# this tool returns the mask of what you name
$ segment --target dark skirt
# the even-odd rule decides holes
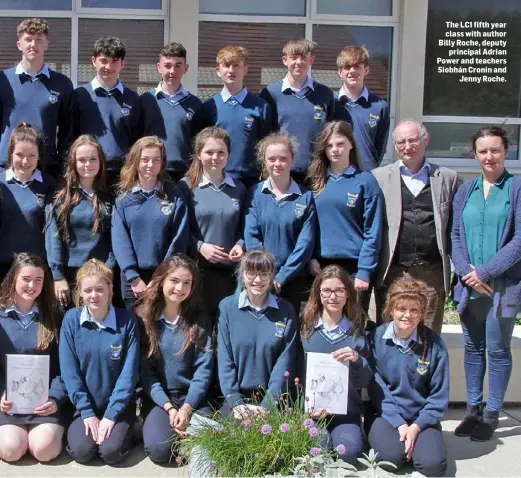
[[[45,416],[40,416],[33,414],[15,414],[9,415],[4,413],[0,413],[0,426],[5,425],[15,425],[20,426],[37,425],[46,423],[55,424],[59,425],[64,426],[64,421],[61,414],[59,410],[56,414]]]

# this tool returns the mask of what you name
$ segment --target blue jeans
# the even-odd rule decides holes
[[[515,317],[497,317],[494,313],[492,300],[488,298],[471,299],[461,317],[464,340],[464,364],[468,405],[479,405],[483,399],[483,383],[487,364],[486,359],[488,353],[488,364],[489,394],[487,402],[487,409],[491,411],[499,411],[502,406],[510,378],[512,367],[511,340],[515,323]]]

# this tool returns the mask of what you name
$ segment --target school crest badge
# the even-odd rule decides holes
[[[121,345],[110,345],[110,356],[111,360],[120,360],[121,357],[122,347]]]
[[[347,203],[346,203],[348,207],[355,207],[355,205],[359,195],[358,193],[347,193]]]
[[[167,216],[171,214],[172,214],[174,206],[173,203],[167,202],[163,202],[161,205],[161,209],[160,209],[163,214]]]
[[[247,131],[251,131],[253,127],[254,122],[254,118],[251,116],[246,116],[245,119],[244,124],[245,128]]]
[[[323,107],[319,105],[314,105],[314,119],[318,120],[322,120],[322,119],[324,115]]]
[[[239,200],[235,198],[231,198],[232,203],[235,210],[240,210],[240,204]]]
[[[380,118],[380,116],[371,114],[369,114],[369,121],[368,123],[371,128],[376,127]]]
[[[195,111],[193,109],[189,108],[188,109],[185,116],[186,116],[187,120],[190,121],[192,120],[195,113]]]
[[[417,373],[421,375],[425,375],[427,373],[430,363],[429,361],[425,361],[420,358],[419,357],[417,361],[417,365],[416,369]]]
[[[50,103],[54,104],[58,102],[59,98],[60,92],[55,92],[57,91],[50,90],[51,95],[50,93],[49,99]]]
[[[282,322],[276,322],[275,325],[275,336],[281,338],[283,338],[286,326],[287,325]]]
[[[45,195],[40,193],[36,193],[37,203],[39,207],[43,208],[45,204]]]
[[[123,116],[127,116],[130,114],[132,107],[133,106],[123,103],[122,106],[121,112]]]
[[[295,207],[294,214],[296,218],[301,218],[304,214],[307,207],[305,204],[295,204]]]

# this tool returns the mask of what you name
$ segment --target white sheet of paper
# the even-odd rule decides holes
[[[16,414],[30,414],[34,413],[34,409],[44,403],[48,400],[49,386],[49,377],[50,359],[48,355],[28,355],[6,354],[6,398],[14,403],[9,413]]]
[[[329,414],[347,414],[348,400],[349,367],[336,360],[329,354],[308,352],[306,355],[307,360],[306,365],[306,373],[305,396],[310,399],[305,401],[305,411],[317,411],[325,409]]]

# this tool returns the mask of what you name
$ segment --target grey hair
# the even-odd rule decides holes
[[[393,142],[396,140],[395,136],[395,132],[398,127],[405,123],[411,123],[415,124],[420,132],[420,138],[424,138],[429,137],[429,134],[425,126],[421,123],[416,120],[412,119],[404,119],[399,122],[395,127],[392,133],[392,138]]]

